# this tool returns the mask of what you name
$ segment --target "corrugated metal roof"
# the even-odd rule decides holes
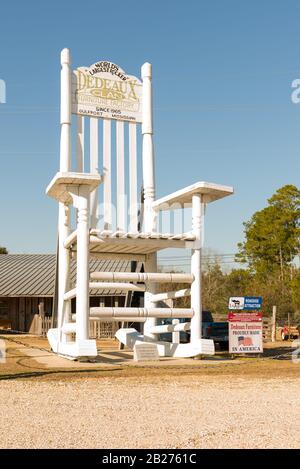
[[[0,254],[0,296],[21,297],[28,296],[51,297],[54,293],[55,269],[55,260],[56,256],[53,254]],[[109,272],[120,271],[128,272],[132,269],[130,261],[90,260],[90,272],[99,271],[105,271]],[[114,289],[104,291],[94,290],[90,291],[92,296],[99,295],[112,295],[116,294]],[[76,263],[72,260],[71,267],[71,280],[74,287],[76,278]],[[124,291],[118,294],[125,295]]]

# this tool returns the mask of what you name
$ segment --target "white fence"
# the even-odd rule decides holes
[[[111,321],[106,321],[90,320],[90,338],[94,339],[113,338],[115,334],[119,327],[119,323]],[[46,336],[47,332],[51,327],[51,317],[47,316],[42,317],[38,314],[35,314],[29,332],[36,335]]]

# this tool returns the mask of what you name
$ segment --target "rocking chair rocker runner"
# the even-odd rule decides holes
[[[89,67],[82,67],[72,72],[70,68],[70,54],[68,49],[63,49],[61,55],[61,123],[60,168],[45,192],[59,202],[58,241],[58,276],[57,327],[49,330],[48,339],[54,352],[70,358],[93,357],[97,355],[96,340],[89,340],[89,319],[144,322],[142,335],[134,329],[120,329],[116,335],[119,341],[131,348],[142,340],[157,344],[159,356],[190,357],[202,354],[214,354],[214,341],[201,339],[201,255],[204,209],[206,204],[232,194],[233,188],[201,181],[157,200],[155,194],[152,112],[151,64],[145,63],[142,67],[142,81],[135,77],[127,75],[121,68],[111,62],[101,61]],[[144,292],[144,308],[122,307],[89,307],[89,291],[94,288],[100,289],[113,288],[118,291]],[[157,215],[161,211],[181,208],[192,207],[192,230],[187,233],[173,234],[157,232]],[[191,249],[191,273],[157,273],[157,251],[168,248]],[[144,273],[104,272],[89,273],[89,257],[138,261],[144,263]],[[137,162],[138,146],[137,131],[142,124],[142,181],[144,198],[143,217],[143,227],[138,221],[137,186]],[[158,341],[159,334],[165,332],[177,332],[190,329],[190,343],[184,344],[178,343],[178,334],[172,334],[177,340],[171,343]],[[71,128],[72,114],[77,114],[77,133],[76,172],[71,170]],[[161,308],[157,305],[162,300],[187,296],[191,298],[190,308]],[[163,282],[174,283],[187,283],[191,287],[159,294],[158,285]],[[75,256],[77,264],[76,287],[70,288],[70,258]],[[112,158],[114,152],[116,156],[116,224],[114,229],[113,210],[114,166]],[[84,160],[86,145],[85,130],[89,122],[89,143],[90,165],[87,173]],[[190,318],[190,322],[180,323],[174,320],[172,325],[157,325],[157,318]],[[103,206],[103,228],[99,229],[98,194],[101,190]],[[71,230],[71,212],[75,208],[77,216],[76,228]],[[76,315],[71,314],[71,299],[76,297]],[[125,189],[128,185],[129,211],[125,207]],[[129,178],[124,168],[128,158]],[[98,150],[102,136],[102,152]],[[100,175],[98,169],[102,164],[103,170]],[[103,156],[99,164],[99,152]]]

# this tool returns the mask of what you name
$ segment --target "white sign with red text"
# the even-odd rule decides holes
[[[228,314],[229,330],[229,353],[263,353],[263,328],[262,313],[235,313],[231,312]]]

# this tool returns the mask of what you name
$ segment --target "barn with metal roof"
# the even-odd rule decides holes
[[[55,254],[0,254],[0,328],[6,327],[17,331],[34,332],[33,322],[36,315],[42,310],[45,315],[50,317],[52,313],[53,300],[55,289],[55,280],[56,258]],[[90,290],[90,302],[91,306],[123,306],[126,298],[126,292],[117,292],[113,289],[105,290]],[[131,261],[124,261],[98,260],[91,259],[90,264],[90,272],[99,271],[113,272],[116,271],[131,272],[133,267]],[[76,277],[75,262],[71,264],[72,283],[75,284]],[[72,307],[75,308],[75,302]]]

